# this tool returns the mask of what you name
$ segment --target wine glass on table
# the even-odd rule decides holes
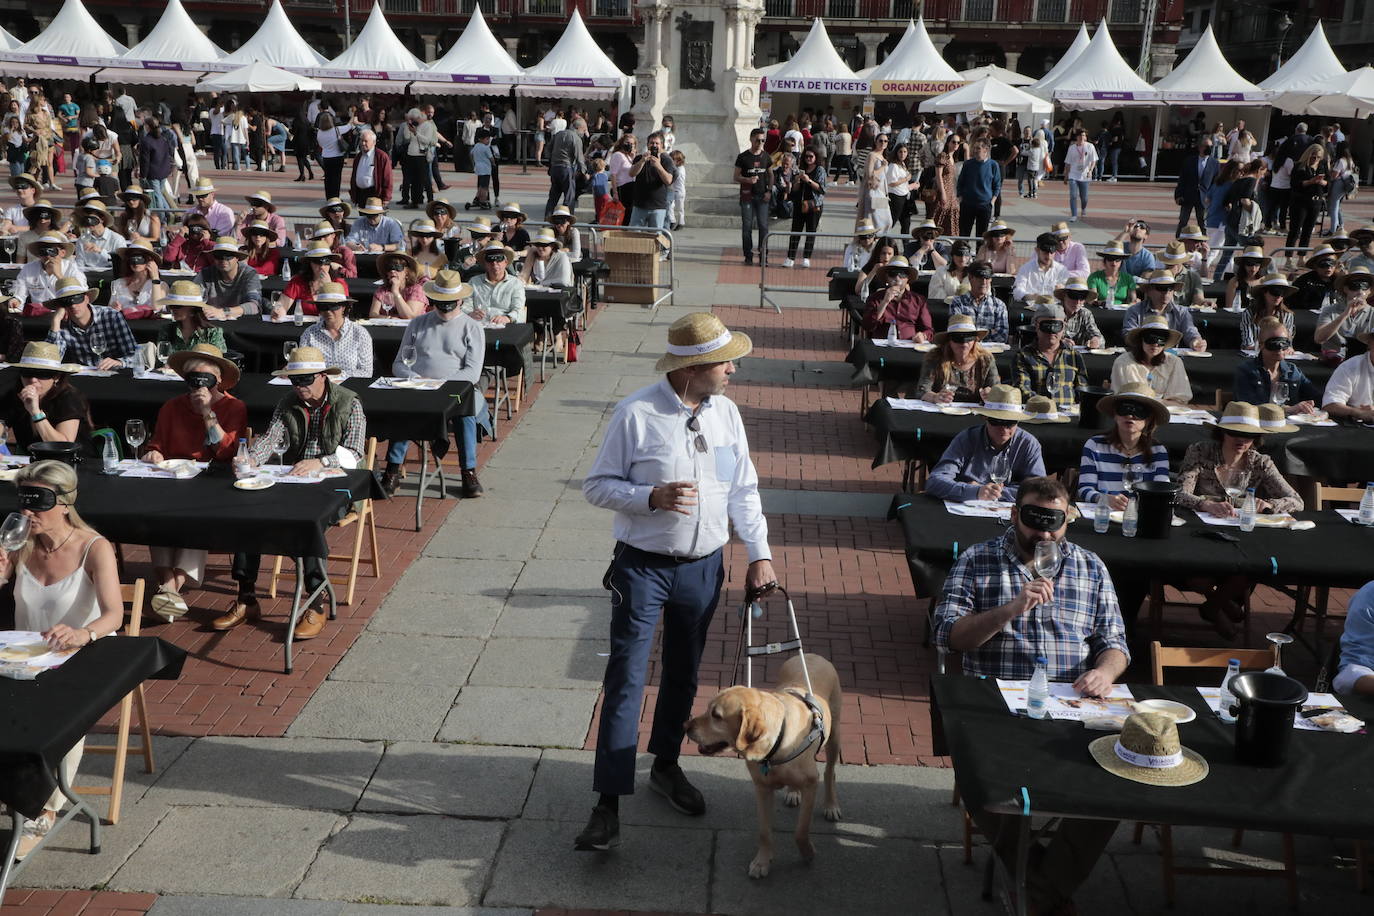
[[[125,430],[125,437],[131,446],[132,454],[136,459],[139,453],[139,449],[147,438],[147,431],[143,419],[134,418],[126,421]]]
[[[160,341],[157,345],[157,354],[159,367],[165,366],[172,352],[172,345],[170,341]]]
[[[93,335],[88,345],[94,357],[94,364],[92,368],[99,369],[106,347],[104,342],[97,339]]]
[[[286,449],[286,441],[285,430],[281,429],[271,440],[270,455],[270,459],[274,474],[283,472],[281,467]]]
[[[1241,499],[1245,494],[1249,476],[1248,472],[1242,469],[1233,467],[1219,466],[1216,470],[1217,477],[1231,505],[1239,509]]]
[[[10,552],[20,549],[27,541],[30,530],[30,519],[19,512],[11,512],[0,527],[0,548]]]
[[[413,367],[418,360],[418,348],[413,344],[408,344],[402,348],[401,355],[401,361],[408,371],[413,373]]]
[[[1273,646],[1274,663],[1266,672],[1282,675],[1286,673],[1281,666],[1281,655],[1282,647],[1293,642],[1295,637],[1285,632],[1272,632],[1266,634],[1266,638]]]
[[[1270,397],[1271,403],[1281,406],[1287,406],[1290,390],[1289,382],[1283,380],[1279,380],[1272,383]]]

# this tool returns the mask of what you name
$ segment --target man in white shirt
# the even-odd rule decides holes
[[[1070,222],[1076,222],[1081,214],[1085,217],[1088,198],[1088,187],[1096,168],[1098,158],[1095,146],[1087,141],[1087,131],[1080,128],[1075,131],[1071,142],[1066,153],[1065,165],[1069,191],[1070,215]]]
[[[30,243],[28,247],[29,261],[22,266],[11,288],[11,302],[23,307],[25,314],[46,314],[49,310],[42,304],[55,298],[57,283],[64,278],[75,278],[83,284],[87,283],[85,275],[71,257],[75,246],[64,234],[54,231]]]
[[[125,239],[109,227],[112,218],[103,202],[96,197],[74,210],[74,228],[80,230],[76,242],[76,263],[84,272],[111,269],[113,253],[124,246]]]
[[[126,119],[131,122],[135,122],[137,106],[135,100],[122,88],[113,103],[122,110]]]
[[[1374,331],[1357,334],[1359,341],[1369,348],[1366,353],[1348,358],[1337,367],[1328,381],[1323,398],[1323,407],[1332,417],[1374,422]]]
[[[1059,248],[1059,238],[1050,231],[1037,236],[1035,258],[1024,263],[1015,276],[1012,295],[1014,300],[1023,301],[1037,295],[1053,297],[1056,290],[1065,283],[1069,276],[1067,269],[1053,257]]]
[[[601,796],[574,849],[603,851],[619,844],[618,797],[633,793],[639,719],[648,659],[658,618],[664,616],[660,685],[648,749],[655,757],[649,784],[677,810],[695,816],[705,813],[705,801],[676,763],[696,692],[699,662],[724,577],[723,548],[729,540],[731,523],[747,548],[746,593],[761,593],[775,583],[757,479],[737,406],[723,395],[737,361],[753,348],[747,336],[730,332],[713,314],[700,312],[681,317],[669,327],[667,353],[655,367],[667,377],[621,400],[582,490],[591,504],[616,511],[613,531],[617,542],[604,583],[611,592],[610,656],[605,673],[593,787]]]

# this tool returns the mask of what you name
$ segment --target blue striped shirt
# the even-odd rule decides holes
[[[1094,437],[1084,444],[1079,470],[1078,497],[1080,501],[1094,502],[1100,494],[1115,494],[1124,492],[1124,470],[1129,463],[1136,482],[1169,480],[1169,458],[1166,447],[1158,443],[1154,444],[1149,455],[1136,454],[1127,459],[1116,446],[1109,445],[1104,434]]]

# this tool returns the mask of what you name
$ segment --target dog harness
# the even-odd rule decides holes
[[[811,693],[805,693],[789,688],[784,688],[783,692],[800,699],[807,707],[811,714],[811,727],[805,739],[795,751],[779,761],[772,759],[784,742],[785,726],[779,730],[778,736],[769,752],[760,763],[760,772],[766,776],[772,767],[782,765],[799,757],[815,743],[817,756],[825,742],[824,718],[818,703]]]

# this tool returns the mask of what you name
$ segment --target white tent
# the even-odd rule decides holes
[[[994,64],[981,67],[959,71],[960,78],[973,82],[987,77],[993,77],[1010,86],[1028,86],[1037,81],[1033,78],[1014,71]]]
[[[128,49],[103,31],[79,0],[66,0],[62,8],[42,33],[13,51],[0,52],[0,70],[6,74],[55,79],[85,79],[91,67],[113,64]],[[81,72],[75,73],[72,68],[80,68]]]
[[[1274,105],[1292,113],[1361,120],[1374,114],[1374,69],[1367,65],[1358,69],[1330,77],[1309,87],[1315,94],[1287,92],[1280,98],[1275,98]]]
[[[260,62],[255,62],[228,72],[215,74],[197,83],[194,88],[200,92],[269,92],[314,91],[322,88],[322,83],[318,80]]]
[[[1160,91],[1163,100],[1169,102],[1204,102],[1225,104],[1266,103],[1270,94],[1244,78],[1233,69],[1224,56],[1209,25],[1187,57],[1171,72],[1154,84],[1154,88]]]
[[[24,43],[14,36],[2,27],[0,27],[0,50],[17,50]]]
[[[1032,94],[1059,102],[1065,107],[1081,110],[1101,110],[1127,106],[1158,105],[1160,94],[1132,69],[1119,54],[1104,19],[1087,47],[1059,79],[1048,85],[1044,79],[1028,88]]]
[[[160,20],[146,38],[123,55],[129,63],[127,67],[102,69],[96,76],[102,82],[119,82],[141,84],[163,84],[192,85],[205,70],[216,68],[224,54],[193,22],[179,0],[170,0]]]
[[[1005,83],[995,77],[988,76],[950,91],[922,101],[919,106],[919,111],[938,113],[958,113],[984,111],[993,112],[1029,112],[1035,114],[1049,114],[1054,110],[1051,103]]]
[[[1322,26],[1319,20],[1311,35],[1298,51],[1274,73],[1259,84],[1260,88],[1275,93],[1275,103],[1286,92],[1304,93],[1306,89],[1347,72],[1329,45]]]
[[[1040,80],[1033,83],[1028,87],[1027,91],[1045,98],[1049,98],[1048,90],[1073,67],[1075,61],[1087,48],[1091,42],[1086,23],[1082,23],[1073,41],[1065,53],[1056,63]]]
[[[840,56],[831,42],[822,20],[818,18],[798,50],[785,64],[764,79],[764,92],[788,92],[808,94],[847,94],[866,93],[869,87],[868,82],[857,77]]]
[[[918,95],[943,93],[964,83],[965,79],[941,57],[930,38],[923,20],[910,24],[902,38],[883,62],[870,70],[867,75],[873,95]]]
[[[516,91],[521,97],[543,97],[553,95],[578,98],[622,98],[622,108],[628,108],[627,99],[630,78],[620,71],[592,37],[578,11],[574,10],[573,15],[559,40],[544,59],[526,70]]]
[[[392,30],[386,19],[380,2],[375,1],[365,25],[351,45],[326,65],[328,69],[390,73],[422,71],[427,66],[406,48]]]
[[[313,49],[297,32],[281,5],[281,0],[273,0],[261,27],[248,41],[222,59],[227,64],[244,65],[258,61],[282,68],[310,68],[324,66],[328,60]]]
[[[429,66],[429,70],[443,78],[451,79],[457,92],[484,94],[489,92],[493,84],[504,86],[517,83],[524,71],[510,56],[504,47],[494,36],[486,23],[480,6],[474,6],[472,16],[462,33],[446,54]]]

